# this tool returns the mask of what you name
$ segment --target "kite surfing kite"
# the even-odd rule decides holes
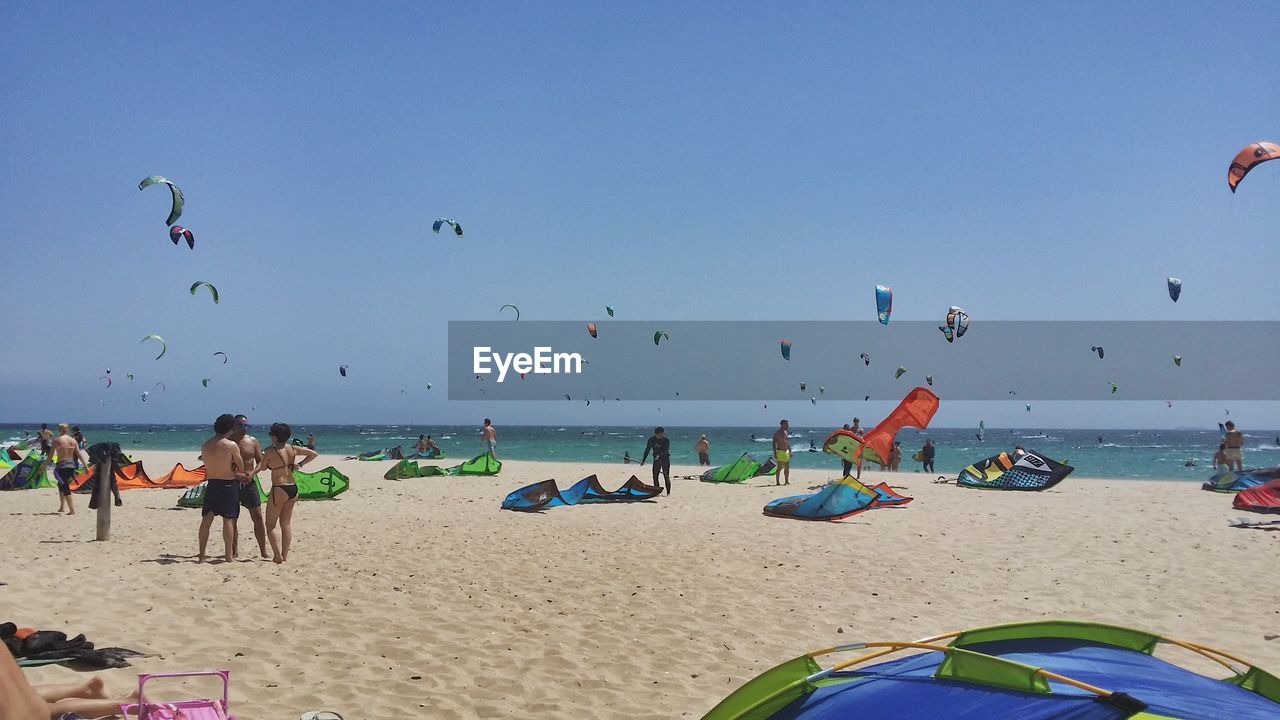
[[[339,368],[339,372],[342,377],[346,377],[348,372],[348,366],[342,364]]]
[[[961,337],[966,333],[969,323],[969,316],[963,309],[957,306],[951,306],[948,310],[945,320],[945,325],[937,326],[949,343]]]
[[[811,404],[816,405],[816,398],[815,396],[811,396],[810,398]]]
[[[863,434],[845,430],[837,430],[824,441],[823,450],[861,467],[864,456],[874,462],[889,458],[893,439],[903,427],[910,426],[922,429],[926,428],[939,407],[939,397],[925,387],[917,387],[910,391],[894,410],[877,426]]]
[[[215,356],[221,355],[223,359],[222,360],[222,364],[227,364],[229,358],[225,352],[219,351],[212,354]]]
[[[1229,167],[1227,179],[1230,190],[1234,193],[1238,185],[1249,172],[1257,165],[1280,157],[1280,145],[1265,141],[1260,141],[1247,146],[1236,155]]]
[[[590,475],[562,492],[554,480],[545,480],[521,488],[509,494],[502,502],[500,509],[518,511],[539,511],[546,508],[584,504],[640,501],[652,499],[660,493],[660,488],[644,484],[634,475],[617,490],[607,491],[600,484],[596,475]]]
[[[800,389],[802,392],[805,391],[806,387],[806,381],[801,380],[803,381],[800,381]]]
[[[1181,366],[1182,362],[1182,355],[1174,355],[1173,358],[1174,364],[1177,366]]]
[[[864,362],[864,366],[869,366],[870,362],[870,357],[867,352],[860,353],[860,358]]]
[[[985,436],[985,425],[984,421],[980,420],[978,426],[978,430],[976,434],[976,437],[979,442],[984,442]]]
[[[173,182],[162,176],[149,176],[140,181],[139,186],[139,191],[143,190],[152,185],[159,184],[167,185],[170,190],[172,198],[171,210],[165,222],[166,226],[172,226],[181,215],[183,210],[184,200],[182,192]]]
[[[184,227],[179,225],[175,225],[170,228],[170,236],[171,240],[176,247],[184,238],[190,249],[194,249],[195,240],[193,234],[190,229]]]
[[[1172,301],[1177,302],[1180,296],[1182,286],[1182,282],[1179,278],[1171,277],[1167,277],[1167,287],[1168,293]]]
[[[784,360],[790,361],[791,357],[792,342],[783,338],[780,343],[780,348],[781,354]]]
[[[429,390],[433,389],[432,388],[432,383],[428,382],[425,387]]]
[[[885,326],[889,323],[892,310],[892,291],[890,287],[882,285],[876,285],[875,290],[878,321]]]
[[[899,495],[883,483],[871,488],[848,476],[829,484],[816,493],[779,498],[770,502],[762,510],[766,516],[813,521],[836,521],[877,507],[898,506],[910,502],[912,498]]]
[[[145,391],[141,393],[141,398],[142,402],[147,402],[148,396],[149,398],[149,392]]]
[[[1090,350],[1096,353],[1099,359],[1103,359],[1104,355],[1104,348],[1100,346],[1093,346]]]
[[[597,328],[595,323],[587,323],[586,327],[588,332],[592,338],[597,338]]]
[[[155,359],[158,360],[167,352],[167,344],[161,336],[153,334],[144,337],[140,342],[144,343],[149,340],[154,340],[159,342],[161,346],[160,352]],[[131,373],[128,378],[132,379]]]
[[[128,373],[126,376],[129,381],[130,379],[130,381],[134,380],[134,376],[132,373]]]
[[[925,378],[928,386],[932,386],[933,384],[933,380],[932,375],[926,375]]]
[[[434,233],[439,234],[441,227],[447,224],[452,228],[458,238],[463,237],[463,230],[460,224],[450,218],[438,218],[433,224],[433,229]]]
[[[895,372],[895,379],[897,379],[907,372],[907,369],[903,366],[899,366]]]
[[[211,379],[209,378],[203,378],[201,382],[203,387],[207,388],[209,383]]]
[[[825,387],[821,385],[819,387],[819,392],[820,394],[824,394],[825,392]]]
[[[665,331],[659,330],[654,333],[653,340],[655,346],[659,345],[660,339],[666,339],[669,343],[669,335]]]
[[[1111,392],[1111,394],[1115,394],[1117,392],[1118,388],[1117,384],[1113,382],[1110,382]]]
[[[101,380],[106,380],[106,388],[110,388],[112,384],[112,379],[109,375],[98,378]]]
[[[607,304],[605,307],[607,313],[609,317],[614,317],[615,311],[613,307]]]
[[[1032,407],[1030,403],[1026,403],[1025,408],[1026,412],[1031,412]]]
[[[167,386],[162,382],[158,382],[154,384],[162,389],[162,391],[166,391],[167,390]]]
[[[962,487],[1005,490],[1040,491],[1054,486],[1070,474],[1075,468],[1055,461],[1035,451],[1027,451],[1021,455],[1013,456],[1004,452],[974,463],[960,472],[955,482]]]
[[[515,319],[517,322],[520,318],[520,311],[518,307],[512,304],[505,304],[500,307],[499,313],[506,308],[512,308],[515,312],[516,316]]]
[[[217,288],[213,285],[205,281],[197,281],[190,286],[190,294],[194,296],[199,288],[203,287],[207,288],[215,304],[219,304],[219,294]]]

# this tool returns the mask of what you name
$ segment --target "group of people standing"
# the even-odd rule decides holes
[[[214,421],[213,434],[202,446],[201,455],[206,471],[206,484],[198,536],[200,562],[204,562],[211,528],[216,518],[221,517],[225,561],[230,562],[238,557],[238,520],[242,506],[249,511],[261,556],[279,563],[287,561],[292,539],[292,514],[299,495],[293,473],[319,455],[307,446],[289,444],[292,430],[286,423],[274,423],[269,430],[271,445],[264,450],[257,439],[249,433],[250,425],[246,415],[222,414]],[[267,496],[267,508],[264,519],[260,490],[255,475],[269,469],[271,486]],[[271,556],[267,554],[268,541],[272,550]]]

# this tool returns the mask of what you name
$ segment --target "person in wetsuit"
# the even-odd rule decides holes
[[[651,452],[653,456],[652,477],[652,486],[659,487],[658,477],[660,473],[665,477],[666,493],[669,497],[671,490],[670,467],[670,439],[666,437],[664,428],[660,426],[655,428],[653,435],[648,440],[640,463],[642,467]]]

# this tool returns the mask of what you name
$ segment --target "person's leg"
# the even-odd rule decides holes
[[[90,698],[74,697],[62,699],[50,704],[50,713],[48,717],[57,718],[69,713],[74,713],[85,718],[94,718],[115,717],[120,714],[120,705],[136,701],[137,697],[136,688],[129,696],[118,698]]]
[[[283,561],[281,553],[280,540],[277,539],[277,525],[280,520],[282,511],[287,498],[283,490],[273,487],[270,494],[266,512],[266,534],[272,550],[272,561],[278,563]]]
[[[261,505],[249,509],[254,530],[254,534],[260,549],[260,553],[263,558],[268,558],[267,549],[266,532],[263,514]]]
[[[119,488],[117,482],[113,480],[111,486],[111,490],[114,497],[114,504],[118,507],[123,505],[123,504]]]
[[[783,484],[790,485],[789,479],[790,461],[786,462],[784,466],[785,472],[785,483]]]
[[[670,461],[669,458],[663,460],[663,474],[665,481],[666,493],[669,497],[671,493]]]
[[[0,718],[7,720],[47,720],[53,716],[47,703],[32,687],[8,650],[0,652]]]
[[[232,562],[235,556],[234,551],[234,547],[236,539],[236,520],[233,518],[223,518],[223,535],[225,555],[226,562]]]
[[[287,560],[292,540],[292,515],[298,500],[296,497],[287,501],[281,512],[281,530],[282,560]]]
[[[661,463],[656,458],[651,466],[652,483],[651,484],[655,487],[660,487],[659,483],[659,479]]]
[[[34,690],[47,702],[52,703],[69,698],[87,698],[102,699],[107,697],[103,679],[98,676],[91,676],[82,682],[58,684],[45,684],[34,686]]]
[[[206,558],[206,549],[211,526],[217,516],[211,512],[205,512],[203,514],[198,533],[199,547],[199,562],[204,562]]]

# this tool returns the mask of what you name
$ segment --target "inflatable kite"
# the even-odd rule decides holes
[[[605,305],[606,311],[609,317],[614,317],[615,311],[613,307],[609,305]]]
[[[450,226],[459,238],[463,237],[463,230],[460,224],[450,218],[438,218],[433,224],[433,229],[434,233],[439,234],[441,227],[445,225]]]
[[[766,516],[813,521],[836,521],[878,507],[897,506],[909,503],[912,498],[899,495],[883,483],[872,488],[851,477],[847,476],[838,481],[832,482],[816,493],[779,498],[769,502],[762,511]]]
[[[201,383],[203,387],[207,388],[209,383],[211,380],[211,378],[203,378],[201,382]]]
[[[1055,486],[1075,469],[1070,466],[1061,464],[1033,451],[1029,451],[1019,456],[1002,453],[977,462],[967,467],[959,473],[956,484],[963,487],[988,489],[1037,491]]]
[[[110,376],[108,375],[109,376],[100,377],[99,380],[106,380],[107,384],[106,383],[106,388],[110,388],[112,384],[112,380]]]
[[[176,247],[184,238],[190,249],[194,249],[195,239],[193,233],[189,229],[179,225],[175,225],[170,228],[170,236],[171,240]]]
[[[167,386],[162,382],[158,382],[154,385],[160,387],[162,391],[167,391]]]
[[[1179,278],[1169,277],[1167,280],[1167,287],[1168,293],[1172,301],[1177,302],[1180,296],[1182,286],[1182,282]]]
[[[925,377],[927,385],[931,387],[933,384],[933,379],[931,375],[926,375]]]
[[[207,288],[215,304],[219,304],[219,294],[217,288],[213,285],[205,281],[197,281],[191,285],[189,291],[192,296],[195,296],[197,290],[202,287]]]
[[[512,304],[505,304],[500,307],[500,314],[504,308],[512,308],[515,312],[515,319],[517,322],[520,318],[520,311],[518,307]]]
[[[915,387],[886,418],[874,428],[861,435],[848,430],[837,430],[824,441],[823,450],[860,466],[864,455],[884,459],[889,458],[893,439],[902,428],[909,426],[925,429],[937,411],[939,404],[939,397],[925,387]]]
[[[969,317],[963,309],[957,306],[951,306],[948,311],[945,318],[945,324],[937,326],[949,343],[962,337],[967,331],[969,323]]]
[[[895,372],[894,378],[897,379],[907,372],[907,369],[903,366],[899,366]]]
[[[1202,485],[1202,489],[1220,492],[1237,492],[1260,486],[1280,478],[1280,466],[1259,469],[1252,469],[1241,472],[1223,472],[1215,475]]]
[[[1246,175],[1257,165],[1280,157],[1280,145],[1271,142],[1261,141],[1245,147],[1236,155],[1229,167],[1227,179],[1229,187],[1233,193]]]
[[[889,323],[892,310],[892,291],[890,287],[882,285],[876,285],[875,290],[878,321],[885,326]]]
[[[162,176],[149,176],[140,181],[139,186],[139,191],[143,190],[152,185],[161,184],[167,185],[171,193],[172,201],[171,210],[165,222],[166,226],[172,226],[181,215],[183,210],[184,200],[182,192],[173,182]]]
[[[145,391],[141,393],[141,398],[142,402],[147,402],[148,396],[149,398],[149,392]]]
[[[160,352],[155,359],[158,360],[167,352],[167,343],[158,335],[152,334],[145,337],[140,341],[144,343],[149,340],[154,340],[159,342],[161,346]],[[128,379],[133,379],[132,374],[130,374]]]
[[[867,352],[860,353],[860,358],[864,362],[864,366],[869,366],[870,362],[870,357]]]
[[[587,323],[587,330],[592,338],[597,338],[597,328],[595,323]]]
[[[758,461],[749,453],[743,453],[740,457],[730,464],[716,467],[703,472],[699,478],[700,482],[719,483],[741,483],[751,478],[759,476],[768,476],[776,473],[776,467],[772,458],[767,459],[763,464]]]
[[[1111,394],[1115,394],[1117,392],[1118,388],[1117,384],[1113,382],[1110,382]]]
[[[342,377],[346,377],[348,372],[348,366],[344,365],[340,365],[339,372]]]
[[[560,491],[554,480],[546,480],[523,487],[509,494],[502,502],[501,509],[530,512],[554,507],[598,503],[632,502],[652,499],[660,493],[660,488],[644,484],[634,475],[615,491],[607,491],[601,486],[596,475],[592,475],[579,481],[565,491]]]
[[[669,343],[669,335],[665,331],[659,330],[654,333],[653,340],[655,346],[659,345],[661,339],[666,339]]]
[[[1173,358],[1174,364],[1179,367],[1182,363],[1182,355],[1174,355]]]
[[[780,343],[780,348],[781,354],[784,360],[790,361],[792,345],[791,341],[784,339]]]
[[[1280,513],[1280,480],[1271,480],[1260,485],[1243,490],[1236,495],[1233,502],[1233,508],[1252,512],[1267,513]]]
[[[1104,359],[1104,348],[1100,346],[1091,346],[1091,351],[1096,353],[1099,359]]]
[[[221,355],[223,359],[222,360],[222,364],[227,364],[229,357],[225,352],[220,351],[213,353],[213,356],[217,356]]]
[[[1012,718],[1023,720],[1175,720],[1223,718],[1259,720],[1280,716],[1280,693],[1276,689],[1276,676],[1227,653],[1142,630],[1085,621],[1038,619],[948,633],[914,641],[847,641],[793,658],[751,679],[704,715],[702,720],[914,720]],[[1174,663],[1188,659],[1216,663],[1224,679],[1202,675]],[[850,659],[822,668],[818,659],[830,654],[865,651]],[[1156,656],[1160,647],[1174,650],[1168,659]]]

